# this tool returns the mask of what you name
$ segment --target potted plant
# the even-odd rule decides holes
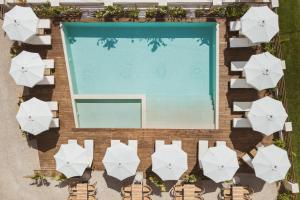
[[[189,174],[191,175],[185,175],[183,179],[183,182],[186,184],[195,184],[197,181],[197,177],[193,174]]]
[[[149,179],[149,181],[155,185],[155,186],[159,188],[161,192],[165,192],[166,191],[166,187],[164,183],[161,179],[156,176],[150,176]]]

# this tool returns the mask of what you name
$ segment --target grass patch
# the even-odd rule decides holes
[[[280,37],[282,42],[283,50],[284,57],[287,63],[287,69],[285,72],[286,88],[287,92],[288,106],[289,115],[290,119],[293,123],[293,135],[292,139],[293,143],[293,150],[297,156],[296,155],[295,162],[296,174],[298,182],[300,181],[300,11],[300,0],[280,0],[280,6],[278,10],[280,17]],[[300,195],[298,195],[298,200],[300,200]]]

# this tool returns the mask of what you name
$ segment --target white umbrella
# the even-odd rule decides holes
[[[87,151],[83,148],[77,144],[62,144],[59,150],[54,156],[56,163],[56,170],[62,173],[68,178],[76,176],[82,176],[86,168],[88,167],[89,163]]]
[[[261,90],[269,88],[274,88],[283,75],[283,71],[281,63],[281,60],[277,58],[268,52],[264,52],[266,53],[256,54],[258,55],[252,55],[251,57],[245,66],[244,69],[245,74],[247,83],[251,85],[257,89],[257,90]]]
[[[16,5],[15,7],[5,14],[4,18],[4,22],[2,28],[6,33],[11,40],[14,40],[24,42],[37,33],[38,21],[39,20],[33,11],[30,7],[24,7],[18,6]]]
[[[276,181],[283,180],[285,177],[291,165],[286,151],[274,145],[270,145],[270,146],[259,148],[257,153],[255,157],[252,162],[255,172],[256,176],[264,180],[269,183],[272,183]]]
[[[120,180],[123,180],[131,176],[135,175],[139,164],[140,163],[140,159],[139,159],[136,151],[131,147],[122,143],[121,143],[108,148],[107,149],[105,155],[102,161],[104,165],[107,172],[107,174]]]
[[[156,173],[162,180],[178,180],[182,175],[188,168],[187,159],[187,155],[183,150],[179,148],[175,145],[163,145],[163,146],[159,148],[156,152],[152,154],[151,159],[152,157],[152,171]]]
[[[21,103],[19,110],[16,116],[17,120],[19,123],[21,127],[21,129],[34,135],[36,135],[49,129],[50,124],[53,116],[51,111],[47,103],[38,99],[34,97],[34,98],[31,99],[25,102]]]
[[[237,156],[236,152],[226,146],[221,145],[223,146],[218,146],[209,148],[202,159],[201,158],[201,163],[203,167],[204,175],[208,177],[217,183],[229,180],[231,180],[238,169],[239,167]]]
[[[266,6],[262,6],[260,7],[251,7],[244,15],[241,19],[241,33],[247,37],[254,43],[269,42],[279,31],[278,19],[278,15],[271,10]]]
[[[11,63],[10,74],[13,78],[15,81],[17,85],[27,86],[28,87],[32,87],[42,80],[44,76],[44,73],[45,65],[40,56],[38,53],[33,53],[25,51],[22,51],[21,53],[12,59]]]
[[[260,132],[266,135],[270,135],[275,132],[282,130],[285,122],[288,116],[281,102],[277,100],[273,99],[269,97],[264,97],[264,98],[254,101],[248,114],[248,118],[252,126],[253,130]]]

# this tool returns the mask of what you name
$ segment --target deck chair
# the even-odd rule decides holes
[[[223,2],[223,0],[213,0],[213,6],[221,6]]]
[[[38,22],[38,29],[50,29],[51,27],[51,23],[50,19],[39,19]]]
[[[178,140],[174,140],[173,139],[172,144],[177,146],[177,147],[181,149],[182,147],[182,141]]]
[[[111,140],[111,146],[113,146],[117,145],[121,143],[120,140]]]
[[[276,8],[279,7],[279,0],[271,0],[271,6],[272,8]]]
[[[284,130],[287,132],[291,132],[293,130],[292,126],[292,122],[285,122],[284,126]]]
[[[216,141],[216,146],[226,146],[226,141]]]
[[[59,118],[52,118],[50,125],[50,128],[59,128]]]
[[[38,85],[54,85],[55,84],[55,80],[53,79],[55,79],[53,75],[48,75],[50,76],[44,76],[44,79],[41,81],[36,84]]]
[[[58,109],[58,102],[56,101],[48,101],[47,103],[51,111],[57,111]]]
[[[240,31],[241,29],[241,22],[239,21],[230,21],[230,31]]]
[[[234,118],[233,121],[233,128],[250,128],[252,127],[249,120],[246,118]]]
[[[44,63],[46,69],[54,69],[54,59],[43,59],[43,63]]]
[[[230,48],[239,48],[250,47],[255,46],[255,44],[251,42],[248,38],[241,37],[239,38],[229,38]]]
[[[36,35],[34,36],[33,36],[25,42],[25,43],[33,45],[51,45],[51,35]]]
[[[159,150],[159,148],[163,146],[165,144],[164,141],[165,140],[156,140],[155,143],[155,151]]]
[[[247,153],[242,156],[242,160],[250,167],[253,168],[252,159]]]
[[[128,146],[132,147],[135,151],[136,153],[138,149],[138,144],[137,140],[128,140]]]
[[[77,144],[77,140],[73,139],[69,139],[71,140],[68,140],[68,144]]]
[[[84,147],[86,150],[88,154],[89,166],[90,167],[92,166],[93,158],[94,145],[94,141],[92,140],[84,140]]]
[[[201,160],[207,151],[208,149],[208,141],[206,140],[199,140],[198,143],[198,160],[200,169],[204,168],[202,167]]]
[[[249,112],[252,105],[252,102],[233,102],[233,111],[236,112]]]
[[[231,64],[231,71],[234,72],[243,72],[245,66],[247,62],[248,61],[232,61]]]
[[[246,79],[231,79],[230,82],[230,88],[233,89],[245,89],[254,88],[251,85],[246,82]]]

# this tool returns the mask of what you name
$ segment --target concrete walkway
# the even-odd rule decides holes
[[[17,86],[9,75],[10,59],[9,48],[10,50],[11,43],[1,29],[0,34],[0,99],[0,145],[1,149],[0,158],[0,199],[5,200],[60,200],[67,199],[67,188],[58,188],[56,182],[50,181],[50,185],[38,187],[35,185],[30,185],[33,181],[27,179],[23,176],[32,175],[34,169],[39,169],[39,164],[38,153],[36,149],[29,147],[25,137],[23,137],[19,129],[18,124],[15,118],[18,109],[17,102],[17,93],[21,88]],[[0,21],[0,27],[2,27],[2,21]]]

